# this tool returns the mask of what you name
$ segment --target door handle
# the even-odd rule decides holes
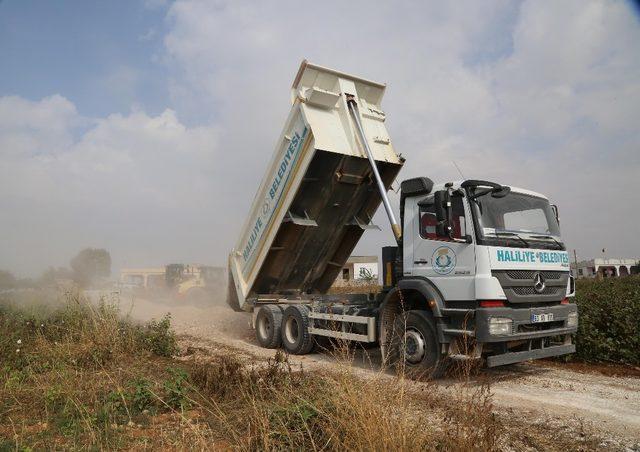
[[[428,264],[428,260],[424,259],[418,259],[420,260],[416,260],[415,259],[414,264]]]

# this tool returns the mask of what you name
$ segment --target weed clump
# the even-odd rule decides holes
[[[171,329],[171,318],[170,314],[166,314],[160,321],[152,320],[142,329],[141,339],[144,343],[145,347],[157,356],[170,357],[176,353],[178,348],[175,334]]]
[[[6,368],[13,370],[28,369],[38,372],[50,370],[62,364],[83,368],[101,368],[121,354],[134,355],[149,352],[158,356],[169,357],[177,352],[177,341],[171,327],[169,314],[160,320],[141,325],[122,318],[116,304],[100,301],[97,305],[93,305],[77,293],[65,293],[63,302],[54,308],[48,306],[32,307],[28,310],[6,304],[0,305],[0,360]]]
[[[111,448],[121,446],[122,428],[147,422],[150,416],[184,410],[189,407],[188,373],[168,359],[178,351],[176,336],[172,330],[169,316],[141,325],[121,316],[117,304],[103,301],[92,303],[77,293],[65,293],[58,302],[41,305],[32,303],[28,306],[1,301],[0,309],[0,438],[12,432],[2,426],[16,430],[15,419],[22,419],[22,435],[13,432],[15,438],[28,438],[27,443],[43,448],[60,448],[60,444]],[[15,441],[10,448],[21,449]]]
[[[189,386],[188,382],[189,376],[185,370],[177,368],[169,368],[170,378],[165,381],[163,386],[165,394],[164,402],[169,408],[183,410],[189,408]]]

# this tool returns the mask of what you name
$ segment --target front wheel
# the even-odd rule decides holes
[[[434,378],[440,377],[444,370],[444,361],[437,338],[435,323],[430,314],[424,311],[408,311],[397,316],[393,325],[393,331],[391,335],[390,354],[391,362],[399,373],[403,373],[413,378],[421,377]]]

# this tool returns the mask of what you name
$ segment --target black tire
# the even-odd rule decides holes
[[[228,274],[228,287],[226,300],[231,309],[237,312],[244,312],[240,306],[238,297],[233,279],[232,273],[229,267]]]
[[[282,318],[281,331],[282,345],[287,352],[291,354],[300,355],[307,354],[313,349],[315,342],[312,336],[309,332],[309,319],[308,315],[309,311],[307,307],[302,305],[291,305],[284,310]]]
[[[260,307],[256,317],[256,324],[255,328],[257,340],[262,347],[271,349],[278,348],[281,344],[281,327],[283,314],[281,309],[279,306],[271,305],[267,305]]]
[[[437,339],[435,321],[429,312],[413,310],[398,315],[395,320],[390,344],[389,357],[398,372],[403,373],[411,378],[439,378],[445,371],[445,361],[440,351],[440,345]]]

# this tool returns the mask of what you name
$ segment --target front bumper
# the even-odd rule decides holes
[[[576,352],[576,348],[574,344],[564,344],[549,347],[529,350],[516,352],[510,352],[488,356],[486,359],[486,363],[487,367],[493,367],[521,362],[531,360],[563,355]]]
[[[577,312],[577,306],[572,304],[545,307],[519,308],[480,308],[476,309],[475,327],[475,334],[477,342],[486,343],[508,342],[572,334],[577,331],[577,327],[567,327],[567,320],[570,313]],[[507,318],[512,320],[512,326],[510,334],[498,335],[491,335],[489,331],[489,322],[492,317],[501,318]],[[546,323],[531,323],[532,314],[544,314],[553,314],[554,321]]]
[[[577,313],[577,306],[572,304],[542,307],[496,308],[477,308],[475,320],[476,325],[475,336],[478,343],[485,344],[484,350],[489,352],[486,358],[486,367],[493,367],[572,353],[577,349],[571,340],[571,335],[577,331],[577,326],[567,327],[567,321],[570,313]],[[509,334],[491,335],[489,329],[490,318],[512,319],[512,326]],[[553,321],[541,323],[532,323],[532,314],[553,314]]]

